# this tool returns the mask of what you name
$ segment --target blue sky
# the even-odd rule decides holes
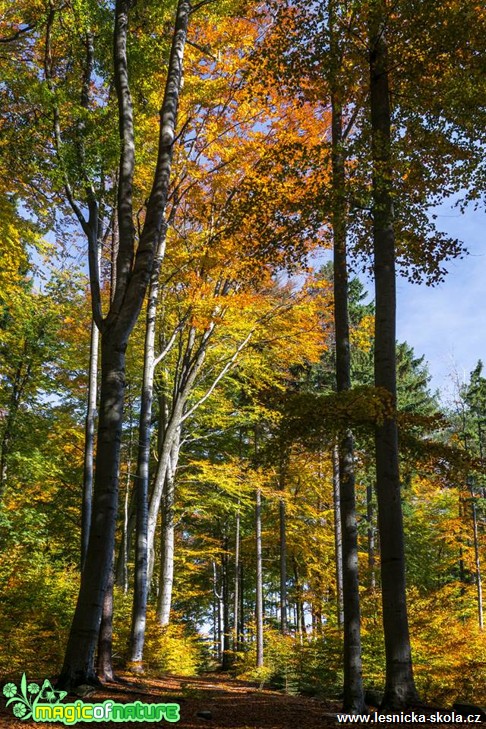
[[[438,229],[464,243],[470,253],[462,259],[449,262],[446,266],[448,274],[442,283],[434,286],[412,284],[402,277],[397,278],[397,341],[407,341],[414,349],[416,356],[424,355],[431,377],[430,390],[440,390],[442,401],[447,405],[454,393],[454,381],[466,381],[480,358],[486,366],[486,248],[483,241],[486,228],[486,212],[469,209],[463,214],[450,203],[444,203],[433,211],[437,216],[436,224]],[[368,302],[374,298],[372,278],[359,275],[369,294]],[[331,251],[321,251],[313,264],[317,267],[333,257]]]
[[[462,259],[450,262],[447,266],[449,273],[444,282],[434,287],[411,284],[401,278],[397,281],[397,337],[399,341],[406,341],[413,346],[417,355],[424,354],[432,377],[431,388],[440,388],[443,400],[448,400],[453,390],[453,377],[458,375],[462,381],[481,358],[486,365],[486,252],[483,241],[486,224],[486,214],[482,211],[469,210],[463,215],[456,209],[444,204],[437,210],[438,218],[436,222],[439,229],[463,241],[471,254]]]

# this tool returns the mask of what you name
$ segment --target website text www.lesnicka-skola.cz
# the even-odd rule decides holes
[[[442,712],[438,711],[431,714],[424,714],[412,711],[413,712],[400,712],[388,714],[384,714],[377,712],[369,714],[354,715],[348,714],[337,714],[336,716],[338,723],[349,724],[358,724],[362,723],[371,724],[403,724],[401,723],[412,724],[418,723],[423,724],[457,723],[468,724],[482,724],[481,714],[474,714],[464,715],[453,712]]]

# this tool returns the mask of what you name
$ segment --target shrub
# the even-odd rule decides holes
[[[28,555],[20,547],[3,556],[0,569],[0,592],[2,596],[0,604],[0,672],[6,676],[18,677],[23,671],[32,676],[52,676],[61,666],[79,584],[79,576],[75,569],[69,566],[53,565],[46,554],[34,551]]]
[[[162,628],[157,621],[155,611],[150,606],[147,612],[146,633],[144,652],[144,667],[147,673],[165,674],[169,673],[187,676],[194,676],[205,670],[209,658],[209,654],[206,646],[202,640],[184,624],[175,622],[166,627]],[[132,597],[115,588],[114,645],[114,662],[120,665],[127,665],[129,654],[128,650],[130,635]]]

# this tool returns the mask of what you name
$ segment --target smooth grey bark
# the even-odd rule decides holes
[[[94,671],[94,656],[101,620],[103,603],[111,566],[114,544],[118,490],[118,470],[121,436],[124,382],[125,358],[124,348],[114,345],[105,339],[102,343],[101,393],[99,413],[98,442],[91,528],[84,569],[81,576],[81,585],[67,646],[64,663],[59,682],[63,686],[73,686],[83,683],[99,683]]]
[[[336,388],[338,393],[351,390],[351,369],[349,332],[346,203],[346,186],[343,129],[343,114],[341,94],[340,73],[342,62],[342,50],[336,38],[334,2],[329,5],[329,20],[331,55],[330,89],[331,101],[331,126],[332,148],[331,152],[332,182],[333,281],[334,299],[335,355]],[[353,434],[349,429],[338,435],[339,506],[341,523],[343,634],[343,710],[348,713],[361,714],[365,707],[362,674],[361,643],[361,626],[358,563],[358,536],[356,510]]]
[[[255,501],[255,530],[256,552],[256,592],[255,607],[256,629],[256,666],[261,668],[264,664],[263,631],[263,583],[262,560],[262,535],[261,512],[261,491],[257,487]]]
[[[373,0],[370,6],[369,25],[370,69],[370,99],[373,176],[373,252],[376,308],[374,369],[376,387],[384,389],[391,397],[393,405],[396,406],[396,300],[395,243],[393,197],[393,175],[391,153],[391,117],[386,30],[387,9],[383,0]],[[383,619],[386,659],[386,682],[382,707],[399,709],[415,704],[418,700],[413,675],[406,598],[404,539],[399,466],[397,421],[394,415],[375,428],[376,467],[379,535],[380,539]]]
[[[84,568],[88,545],[91,521],[94,477],[94,452],[95,444],[98,373],[99,343],[99,330],[94,318],[91,323],[90,351],[89,356],[87,410],[85,420],[85,435],[83,481],[82,517],[81,532],[81,569]],[[94,40],[92,32],[87,30],[85,40],[85,48],[86,52],[80,103],[84,110],[88,112],[90,101],[90,88],[94,65]],[[85,123],[84,118],[80,118],[77,127],[78,134],[77,153],[81,168],[85,166],[85,152],[83,138]],[[100,219],[98,229],[98,243],[96,253],[98,271],[100,264],[102,243],[101,239],[103,224]]]
[[[88,382],[88,398],[85,422],[85,436],[84,459],[81,537],[81,569],[83,569],[87,552],[92,511],[92,507],[94,472],[94,447],[95,443],[98,369],[99,331],[94,321],[92,321],[91,328]]]
[[[341,522],[340,499],[339,459],[339,447],[335,445],[332,452],[333,466],[333,488],[334,532],[335,557],[336,567],[336,600],[337,618],[338,626],[342,628],[344,622],[343,607],[343,573],[342,550],[342,533]]]
[[[174,517],[175,495],[175,479],[180,449],[180,427],[176,432],[172,447],[166,475],[166,484],[163,495],[161,547],[161,568],[159,582],[159,592],[157,610],[157,617],[161,626],[167,626],[170,621],[174,570],[175,521]]]
[[[152,271],[147,304],[142,387],[139,427],[139,440],[135,481],[136,519],[135,561],[134,592],[132,613],[130,659],[133,669],[142,670],[143,655],[145,636],[148,587],[148,506],[150,463],[150,449],[155,360],[155,339],[160,270],[165,250],[166,233],[164,228],[155,259]]]
[[[102,614],[98,642],[97,667],[97,676],[105,681],[112,682],[115,680],[113,668],[113,597],[114,575],[111,569],[110,575],[104,596]]]

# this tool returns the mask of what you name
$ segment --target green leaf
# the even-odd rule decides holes
[[[23,673],[21,681],[21,691],[24,698],[28,703],[27,690],[27,680],[26,675],[27,674]]]

